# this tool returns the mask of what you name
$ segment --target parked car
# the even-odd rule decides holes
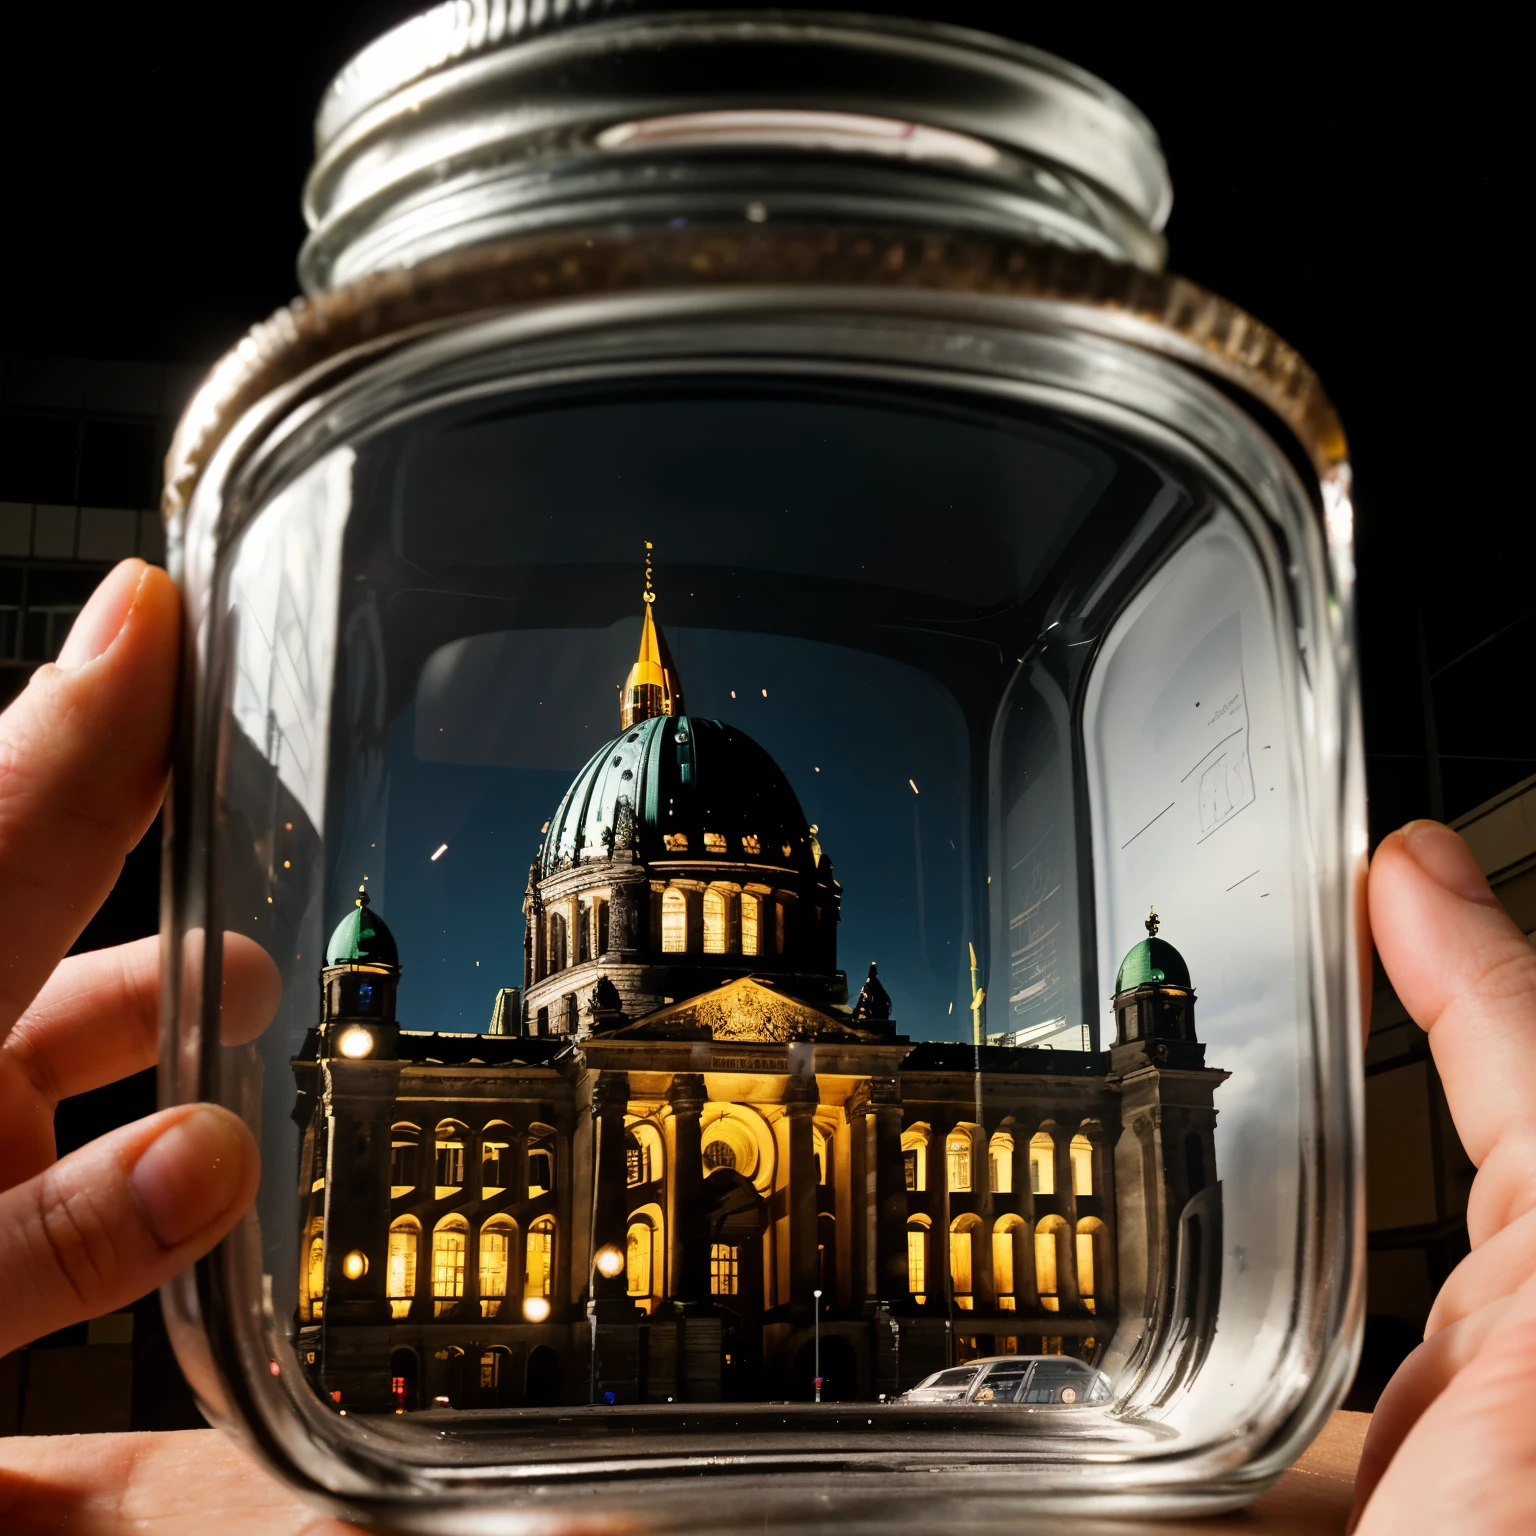
[[[985,1358],[934,1373],[902,1395],[897,1401],[912,1405],[977,1403],[1082,1406],[1103,1404],[1111,1398],[1110,1378],[1086,1363],[1069,1357],[1009,1355]]]

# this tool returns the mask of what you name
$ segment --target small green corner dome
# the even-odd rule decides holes
[[[360,890],[354,909],[335,928],[326,948],[326,965],[337,965],[367,963],[399,967],[398,949],[394,937],[380,916],[371,910],[366,890]]]
[[[1135,944],[1123,959],[1116,977],[1115,994],[1146,984],[1157,983],[1193,990],[1186,961],[1175,947],[1154,935]]]

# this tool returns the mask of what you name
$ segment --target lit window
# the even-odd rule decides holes
[[[706,953],[723,954],[727,949],[726,896],[720,891],[712,888],[704,892],[703,909],[704,949]]]
[[[387,1293],[394,1318],[403,1318],[408,1315],[415,1292],[419,1237],[417,1222],[410,1218],[402,1218],[391,1224],[389,1231],[386,1269]]]
[[[668,889],[662,895],[662,948],[664,952],[685,952],[687,947],[687,924],[686,899],[680,890]]]
[[[442,1316],[451,1311],[463,1295],[468,1230],[467,1223],[462,1217],[448,1217],[437,1227],[433,1235],[433,1293],[436,1315]]]
[[[528,1158],[528,1198],[534,1198],[547,1192],[553,1187],[552,1164],[552,1153],[546,1149],[536,1149],[530,1151]]]
[[[1047,1132],[1040,1132],[1033,1136],[1030,1143],[1030,1172],[1031,1192],[1037,1194],[1054,1194],[1054,1173],[1055,1145],[1053,1138]]]
[[[703,837],[704,848],[707,852],[724,854],[727,850],[727,841],[724,834],[713,832],[704,832]]]
[[[646,1298],[651,1293],[652,1229],[648,1222],[636,1222],[629,1227],[627,1238],[626,1267],[628,1295]]]
[[[1096,1285],[1094,1249],[1096,1232],[1102,1229],[1102,1224],[1095,1218],[1086,1218],[1078,1223],[1075,1246],[1076,1252],[1078,1289],[1084,1308],[1091,1312],[1096,1310]]]
[[[1090,1196],[1094,1194],[1093,1181],[1093,1146],[1087,1137],[1080,1134],[1073,1138],[1069,1148],[1074,1195]]]
[[[527,1243],[525,1292],[526,1296],[549,1297],[552,1292],[555,1226],[553,1217],[545,1216],[533,1222],[528,1231]]]
[[[968,1133],[955,1133],[948,1138],[946,1145],[949,1190],[955,1192],[966,1192],[971,1190],[971,1142]]]
[[[324,1244],[322,1236],[316,1235],[311,1241],[308,1254],[307,1277],[307,1290],[312,1318],[318,1318],[322,1315],[324,1292]]]
[[[462,1187],[464,1182],[464,1144],[461,1128],[446,1122],[439,1125],[436,1132],[436,1199],[446,1198]]]
[[[918,1153],[915,1149],[903,1152],[905,1187],[908,1191],[916,1191],[918,1187]]]
[[[951,1282],[957,1305],[967,1309],[971,1304],[973,1285],[972,1238],[970,1228],[962,1228],[957,1225],[951,1231],[949,1237]]]
[[[785,908],[782,902],[775,903],[774,916],[774,953],[783,954],[785,949]]]
[[[1002,1219],[994,1229],[992,1240],[994,1279],[994,1287],[1000,1310],[1015,1310],[1015,1268],[1014,1233],[1022,1224],[1017,1217]]]
[[[501,1193],[510,1181],[511,1149],[508,1143],[496,1141],[482,1142],[482,1187],[485,1198]]]
[[[738,1293],[738,1280],[739,1251],[738,1246],[718,1243],[711,1246],[710,1274],[712,1295],[733,1296]]]
[[[494,1218],[482,1228],[480,1240],[479,1283],[482,1317],[497,1317],[507,1292],[512,1234],[510,1221],[505,1218]]]
[[[634,1187],[650,1182],[648,1149],[642,1145],[638,1137],[632,1132],[625,1133],[626,1182],[628,1187]]]
[[[1041,1353],[1047,1355],[1054,1355],[1059,1356],[1064,1353],[1062,1336],[1044,1336],[1041,1341],[1042,1345]]]
[[[921,1303],[926,1289],[926,1270],[927,1232],[922,1226],[910,1224],[907,1231],[907,1249],[909,1290]]]
[[[1013,1165],[1014,1145],[1012,1136],[1005,1132],[997,1132],[991,1139],[989,1146],[989,1165],[990,1187],[993,1193],[1011,1193],[1013,1188]]]
[[[566,943],[567,927],[564,915],[557,912],[550,915],[548,926],[548,968],[550,973],[558,972],[567,966],[567,948]]]
[[[408,1193],[415,1187],[417,1180],[416,1168],[417,1138],[416,1127],[408,1125],[399,1125],[392,1128],[391,1155],[391,1197],[398,1197]]]
[[[1057,1251],[1057,1231],[1065,1225],[1060,1217],[1048,1217],[1037,1226],[1034,1239],[1036,1282],[1042,1308],[1049,1311],[1059,1311]]]
[[[759,897],[751,894],[744,894],[741,898],[741,949],[743,954],[755,956],[759,953],[760,912],[761,906]]]
[[[686,833],[665,833],[663,837],[664,849],[669,852],[687,852],[689,847],[689,841]]]
[[[761,851],[760,838],[755,834],[745,834],[742,839],[742,847],[744,852],[750,855],[759,855]]]
[[[789,859],[792,855],[792,845],[784,842],[781,846],[782,855],[785,859]]]
[[[705,1167],[712,1172],[718,1169],[735,1169],[737,1165],[736,1153],[730,1143],[722,1138],[711,1141],[702,1150],[702,1159]]]

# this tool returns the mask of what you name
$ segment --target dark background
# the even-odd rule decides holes
[[[1160,130],[1176,187],[1169,267],[1245,305],[1301,349],[1329,386],[1350,435],[1356,469],[1360,647],[1372,843],[1412,816],[1455,817],[1536,770],[1536,730],[1527,704],[1536,631],[1528,549],[1524,414],[1525,242],[1514,227],[1529,175],[1515,164],[1515,50],[1488,13],[1459,9],[1451,27],[1378,12],[1378,24],[1345,19],[1337,7],[1226,9],[1220,25],[1170,9],[949,5],[936,15],[987,26],[1058,53],[1100,75],[1135,101]],[[5,147],[0,357],[93,357],[205,366],[292,293],[312,112],[330,75],[362,44],[418,7],[407,4],[268,4],[244,9],[79,5],[9,19],[0,65],[0,141]],[[158,866],[155,832],[131,859],[119,890],[80,942],[86,948],[154,931]],[[62,1107],[60,1151],[153,1106],[152,1073]],[[168,1378],[145,1388],[164,1408],[134,1412],[136,1424],[194,1422],[182,1388]],[[153,459],[138,450],[105,471],[146,485],[109,505],[153,505]],[[141,1330],[159,1327],[153,1303],[137,1307]]]

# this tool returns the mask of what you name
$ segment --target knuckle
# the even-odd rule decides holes
[[[104,1305],[114,1290],[122,1266],[111,1221],[89,1187],[68,1185],[54,1166],[38,1182],[38,1226],[48,1266],[69,1289],[85,1316]]]

